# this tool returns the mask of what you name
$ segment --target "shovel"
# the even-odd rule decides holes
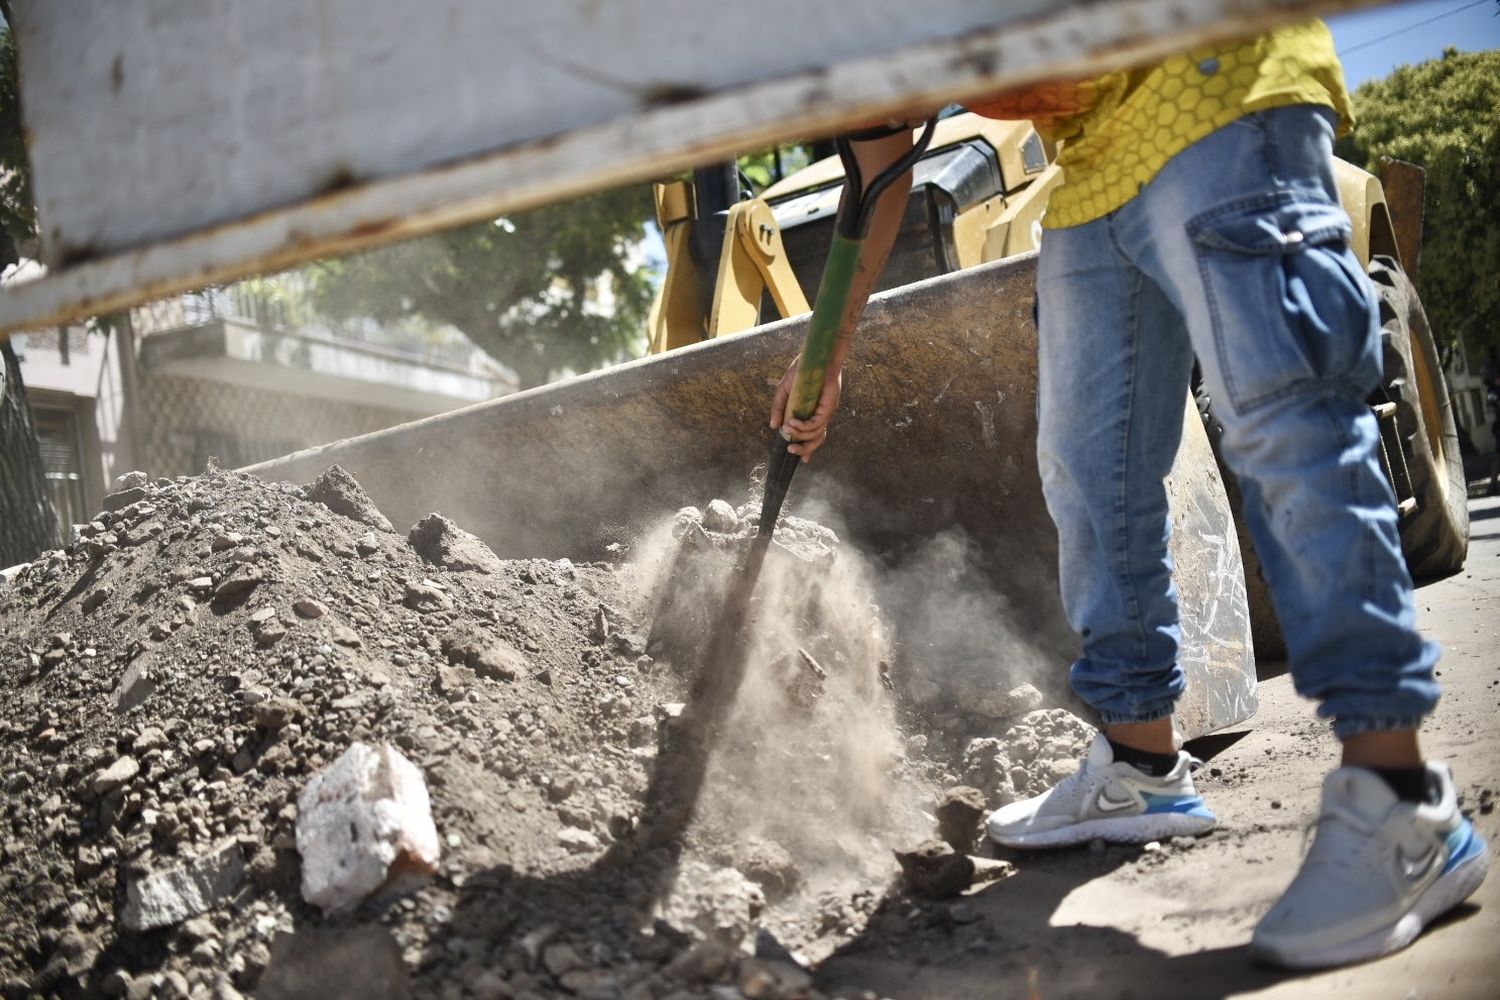
[[[786,411],[791,418],[806,419],[814,413],[826,380],[827,371],[842,317],[846,312],[861,253],[880,195],[922,157],[934,133],[936,118],[929,121],[911,150],[876,176],[866,188],[849,139],[840,137],[835,143],[845,170],[845,192]],[[751,599],[799,458],[789,452],[785,426],[772,440],[758,530],[733,580],[694,695],[706,720],[716,720],[732,701],[745,669],[744,652],[739,638],[747,619]]]

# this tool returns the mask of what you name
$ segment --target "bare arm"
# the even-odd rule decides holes
[[[911,186],[911,174],[909,170],[881,194],[860,252],[859,262],[844,314],[841,318],[822,394],[812,416],[805,421],[791,417],[785,413],[798,366],[795,359],[778,387],[771,407],[770,426],[774,429],[786,425],[785,433],[791,442],[788,451],[807,461],[826,440],[829,422],[838,406],[841,392],[841,371],[848,354],[854,333],[869,296],[884,269],[899,230]],[[910,131],[902,131],[888,137],[852,143],[862,177],[873,178],[913,148]]]

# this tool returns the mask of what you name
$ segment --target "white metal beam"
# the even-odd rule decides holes
[[[169,0],[50,0],[16,7],[17,32],[47,277],[0,293],[0,331],[61,323],[168,294],[670,172],[791,137],[827,133],[843,125],[1051,75],[1078,75],[1329,10],[1370,5],[1380,0],[883,0],[762,0],[755,4],[704,4],[696,0],[437,0],[425,5],[357,0],[208,0],[188,5]]]

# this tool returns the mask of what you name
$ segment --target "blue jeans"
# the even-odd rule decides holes
[[[1168,717],[1184,687],[1164,481],[1178,448],[1194,356],[1224,428],[1222,454],[1241,482],[1245,515],[1284,630],[1296,690],[1316,700],[1341,739],[1359,732],[1413,728],[1439,698],[1432,672],[1439,650],[1415,632],[1412,585],[1401,554],[1394,498],[1380,468],[1378,424],[1364,401],[1381,377],[1377,308],[1363,270],[1348,247],[1351,228],[1332,175],[1332,113],[1310,105],[1259,112],[1219,129],[1174,157],[1132,201],[1103,219],[1044,235],[1039,268],[1039,461],[1047,504],[1059,531],[1061,591],[1067,613],[1083,644],[1070,683],[1107,725]]]

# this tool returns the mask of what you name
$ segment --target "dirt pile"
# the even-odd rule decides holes
[[[630,628],[629,593],[615,568],[532,561],[499,564],[497,573],[462,572],[424,562],[403,536],[379,527],[353,480],[333,475],[342,515],[308,499],[302,488],[218,472],[202,478],[141,484],[114,495],[72,548],[28,566],[0,596],[0,655],[9,694],[0,728],[9,812],[0,889],[7,933],[0,945],[7,996],[39,991],[130,994],[247,990],[259,979],[278,933],[317,920],[298,895],[294,802],[306,779],[355,741],[396,744],[424,770],[447,851],[440,877],[429,888],[379,915],[413,969],[430,970],[460,929],[449,923],[468,878],[510,871],[539,879],[586,864],[635,821],[653,752],[653,663]],[[205,909],[208,914],[164,927],[131,919],[144,889],[186,884],[202,899],[167,901],[165,911]],[[488,967],[492,944],[480,938],[465,942],[462,957]],[[472,549],[469,538],[436,546],[432,524],[423,523],[427,553]],[[591,626],[603,617],[616,622],[602,642]]]
[[[934,782],[955,780],[963,764],[923,758],[919,741],[903,740],[885,674],[894,642],[869,599],[868,566],[837,554],[837,538],[815,524],[788,522],[758,592],[752,674],[707,756],[677,729],[703,635],[754,511],[719,503],[682,515],[634,548],[630,565],[502,559],[438,514],[402,534],[392,529],[349,476],[335,469],[308,488],[214,470],[202,477],[128,481],[66,551],[47,554],[0,588],[0,776],[7,794],[0,836],[0,992],[5,996],[388,996],[650,998],[817,996],[798,960],[816,959],[865,926],[895,870],[892,846],[933,832]],[[312,776],[356,743],[397,746],[425,775],[442,850],[437,876],[415,894],[378,896],[336,920],[301,899],[296,832],[298,795]],[[995,764],[970,780],[989,795],[999,782]]]

